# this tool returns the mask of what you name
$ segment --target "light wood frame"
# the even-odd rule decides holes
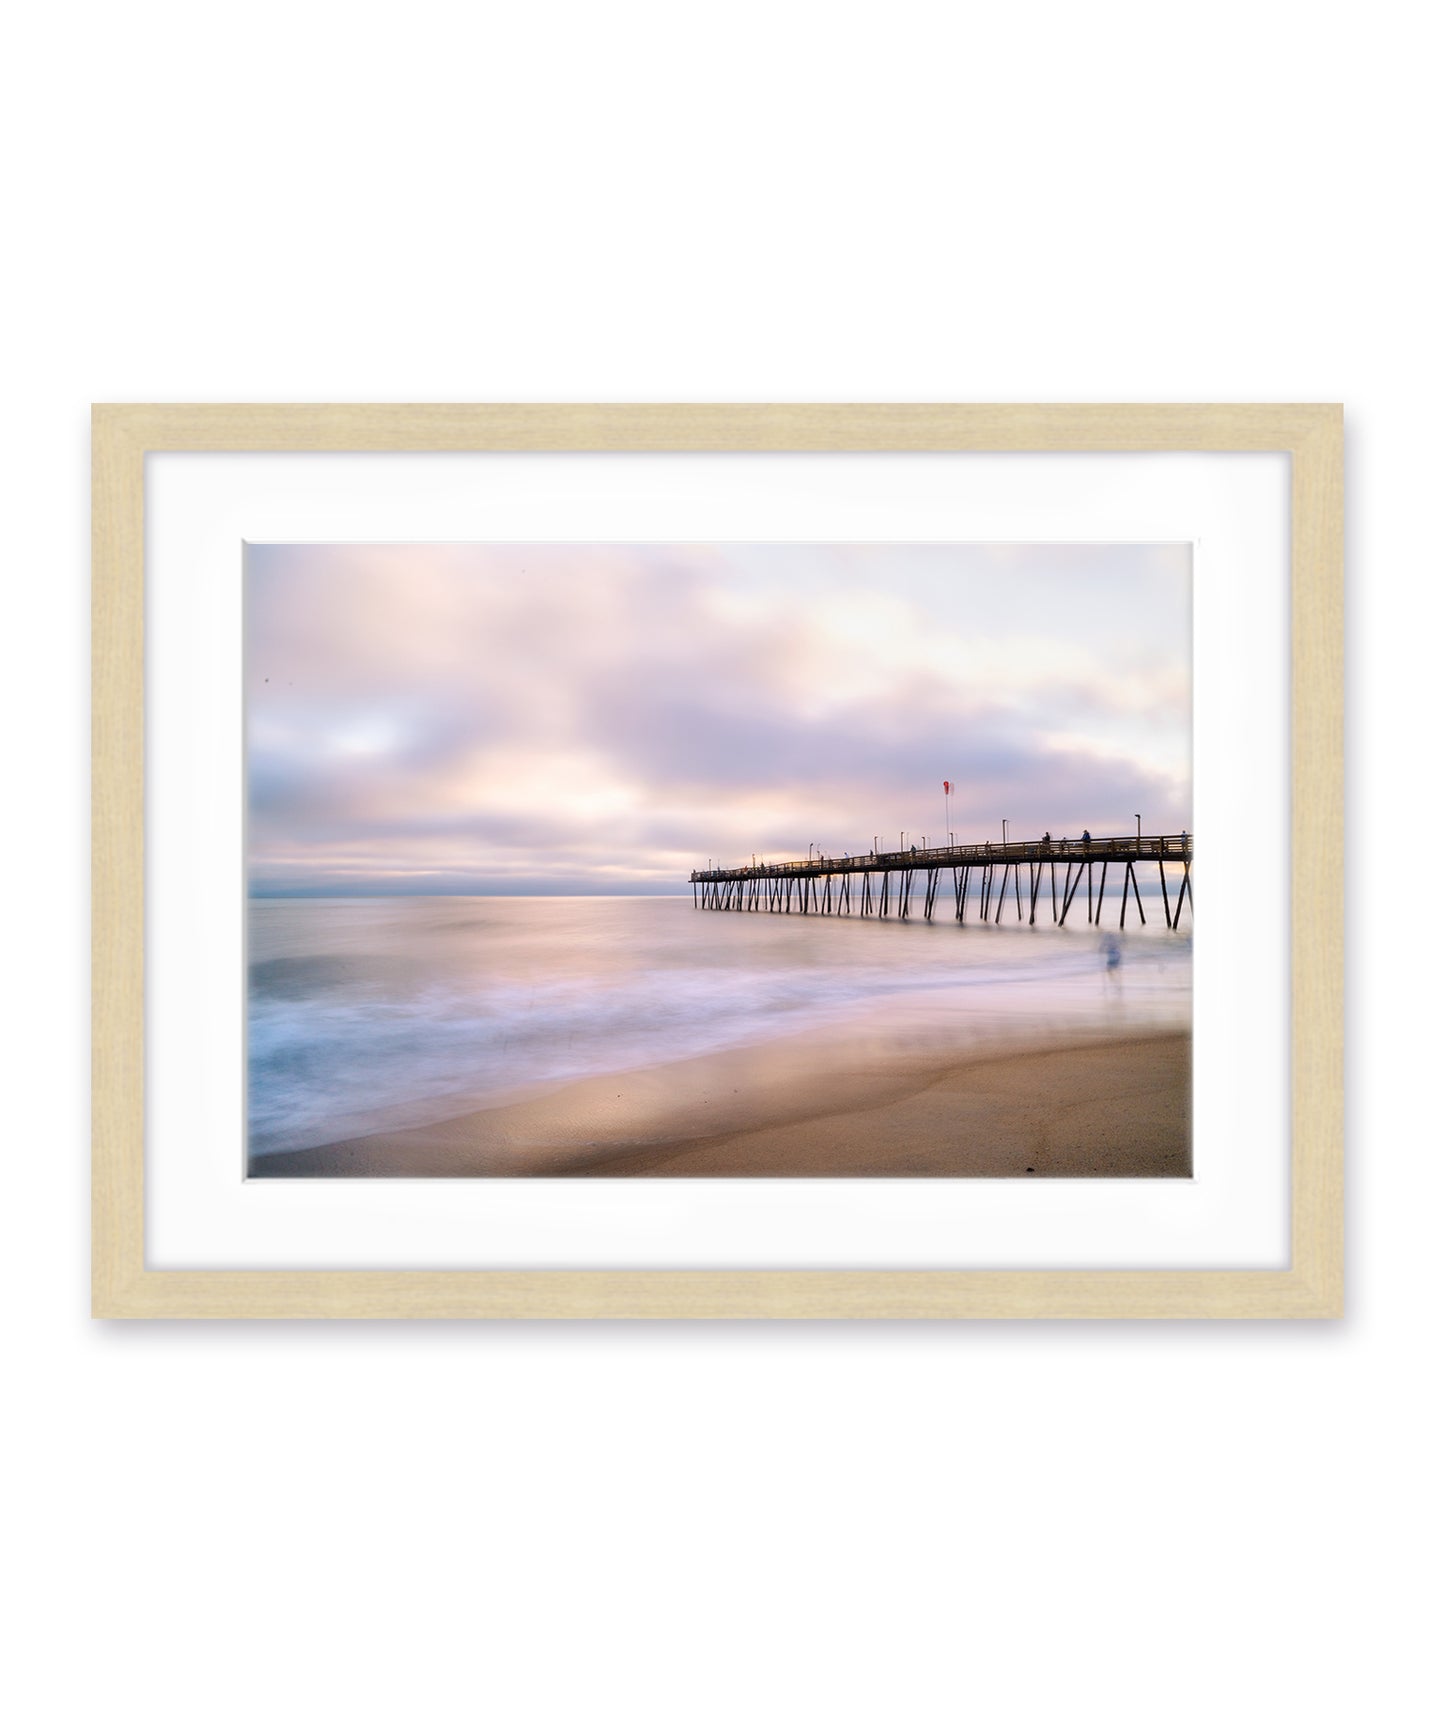
[[[93,1313],[104,1318],[364,1317],[453,1318],[1326,1318],[1340,1315],[1343,1295],[1343,420],[1339,405],[429,405],[96,405],[93,412]],[[144,677],[145,459],[149,453],[176,452],[1287,452],[1291,459],[1292,1010],[1291,1264],[1278,1270],[243,1270],[147,1269],[144,1251]]]

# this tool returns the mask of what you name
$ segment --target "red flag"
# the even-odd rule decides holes
[[[945,794],[951,793],[951,783],[945,779],[943,786]]]

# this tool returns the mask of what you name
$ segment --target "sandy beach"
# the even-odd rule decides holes
[[[1028,1048],[923,1051],[860,1032],[727,1051],[707,1057],[572,1082],[540,1095],[400,1131],[378,1133],[251,1159],[251,1177],[907,1177],[1188,1177],[1190,1168],[1190,1037],[1184,1032],[1141,1033],[1084,1041],[1055,1036]]]

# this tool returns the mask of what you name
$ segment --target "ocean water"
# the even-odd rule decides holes
[[[1100,926],[1015,923],[1012,906],[999,925],[944,916],[932,922],[705,911],[685,897],[254,899],[249,908],[248,1086],[250,1151],[257,1156],[376,1131],[418,1126],[497,1101],[540,1093],[564,1080],[690,1057],[862,1019],[902,1046],[1010,1043],[1060,1033],[1189,1026],[1191,972],[1188,904],[1178,934],[1166,931],[1156,884],[1142,929],[1132,904],[1122,937],[1114,894]]]

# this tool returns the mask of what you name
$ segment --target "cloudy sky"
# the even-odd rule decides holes
[[[248,546],[246,560],[250,882],[256,892],[678,893],[695,865],[833,853],[945,838],[942,780],[955,783],[950,824],[959,842],[1011,837],[1133,831],[1176,832],[1190,824],[1190,550],[1186,545],[496,545]]]

